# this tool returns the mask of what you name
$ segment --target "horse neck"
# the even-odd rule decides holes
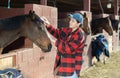
[[[28,15],[20,15],[22,16],[17,16],[9,18],[1,19],[0,22],[0,29],[3,30],[13,30],[18,29],[21,25],[21,24],[25,19],[27,16]]]
[[[101,18],[97,19],[94,19],[92,22],[91,29],[92,27],[92,34],[94,35],[102,32],[99,31],[105,28],[104,22],[106,21],[110,21],[106,19],[109,19],[107,18]],[[100,28],[101,28],[101,29],[100,30]]]
[[[10,44],[17,39],[22,36],[23,36],[23,34],[24,30],[22,29],[24,21],[25,21],[26,17],[28,17],[28,15],[20,15],[22,16],[11,17],[13,18],[8,18],[0,20],[0,48],[3,48]]]
[[[91,27],[92,29],[92,34],[95,35],[99,33],[101,33],[101,32],[103,28],[99,26],[94,26],[96,27]]]
[[[21,36],[21,32],[19,31],[22,29],[18,28],[20,29],[10,30],[1,30],[0,33],[0,48],[3,48],[10,44]]]

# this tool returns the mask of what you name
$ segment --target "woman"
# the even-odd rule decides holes
[[[80,27],[83,23],[83,17],[82,15],[78,13],[73,13],[75,14],[70,14],[69,28],[55,29],[45,17],[42,18],[42,21],[43,19],[45,25],[46,25],[47,30],[57,39],[55,44],[57,48],[57,51],[55,64],[54,66],[55,78],[78,78],[80,73],[82,62],[82,54],[83,52],[85,39],[83,33],[81,31]]]

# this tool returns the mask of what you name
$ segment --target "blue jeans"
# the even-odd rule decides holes
[[[78,77],[75,71],[74,70],[74,74],[71,76],[66,76],[68,77],[62,76],[59,78],[63,78],[78,78]]]

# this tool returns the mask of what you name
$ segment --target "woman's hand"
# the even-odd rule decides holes
[[[48,21],[46,17],[42,16],[41,19],[47,27],[50,26],[50,22]]]

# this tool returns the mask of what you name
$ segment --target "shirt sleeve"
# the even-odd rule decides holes
[[[82,52],[82,48],[84,47],[84,40],[85,40],[83,35],[81,34],[74,34],[76,35],[72,38],[74,39],[69,41],[57,40],[56,45],[58,47],[58,51],[62,53],[63,54],[74,54],[75,53],[75,49],[76,50],[81,49]],[[80,50],[79,50],[79,51],[80,51]]]
[[[51,24],[48,28],[47,26],[47,29],[49,32],[50,33],[56,38],[58,39],[65,40],[66,40],[66,38],[72,31],[72,29],[71,28],[67,28],[55,29]]]
[[[54,37],[58,39],[59,37],[59,32],[60,34],[59,29],[55,29],[51,24],[49,27],[46,27],[49,33],[51,33]]]

